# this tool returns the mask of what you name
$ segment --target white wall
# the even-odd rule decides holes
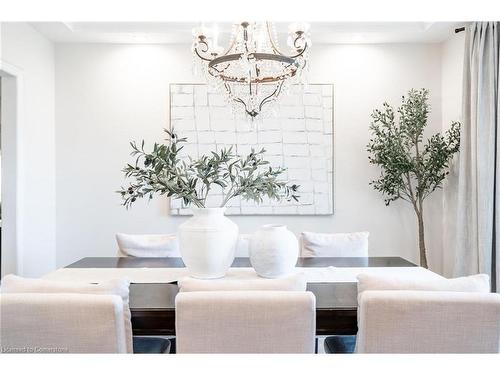
[[[443,131],[449,128],[452,121],[462,121],[463,68],[465,40],[465,32],[458,33],[442,44],[442,123]],[[455,254],[452,236],[453,237],[455,225],[455,209],[458,168],[458,155],[451,164],[450,174],[444,186],[443,203],[443,274],[448,277],[453,276],[453,267],[455,260]]]
[[[21,265],[22,274],[29,276],[39,276],[55,268],[56,261],[55,180],[55,129],[54,106],[54,45],[26,23],[1,23],[1,60],[17,68],[22,77],[20,91],[21,119],[17,125],[17,165],[19,173],[17,191],[20,203],[18,207],[19,241],[18,252],[22,254]],[[16,142],[14,138],[4,141]]]
[[[76,44],[57,44],[56,49],[57,246],[57,265],[62,266],[86,256],[111,256],[115,254],[114,232],[143,233],[173,232],[184,218],[169,217],[167,198],[158,198],[150,202],[138,202],[129,212],[120,206],[119,196],[114,192],[123,182],[121,168],[129,159],[129,141],[145,139],[147,144],[162,138],[162,128],[168,127],[168,83],[200,82],[190,74],[192,61],[189,46]],[[386,207],[381,196],[367,184],[378,174],[377,168],[369,164],[365,148],[369,138],[370,112],[386,100],[397,105],[402,94],[412,87],[430,89],[432,112],[428,130],[433,132],[441,130],[441,45],[357,45],[315,46],[311,58],[310,82],[335,83],[335,215],[328,217],[233,217],[242,232],[251,232],[264,222],[281,222],[287,224],[296,234],[303,230],[329,232],[370,230],[370,255],[397,255],[414,261],[418,259],[416,233],[416,220],[410,206],[401,201]],[[440,271],[442,267],[442,205],[441,193],[437,192],[427,203],[427,240],[431,268]]]
[[[327,231],[349,231],[363,229],[370,230],[370,255],[398,255],[418,263],[417,237],[416,233],[417,225],[415,215],[410,205],[403,201],[393,203],[386,207],[380,194],[368,186],[369,181],[377,177],[379,172],[378,168],[368,163],[366,149],[370,134],[368,130],[372,110],[387,101],[395,106],[399,105],[402,95],[412,88],[429,88],[431,111],[427,134],[441,130],[440,79],[440,46],[436,44],[429,45],[409,44],[403,45],[393,44],[389,45],[343,45],[327,47],[323,52],[314,54],[310,81],[330,81],[335,83],[335,187],[336,213],[332,218],[315,220],[308,223],[309,227]],[[426,231],[429,265],[435,271],[441,272],[442,227],[441,192],[437,191],[426,203],[425,209]]]

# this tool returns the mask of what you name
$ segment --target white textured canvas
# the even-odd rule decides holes
[[[289,93],[282,97],[275,109],[274,114],[253,125],[248,121],[232,114],[229,107],[221,95],[209,86],[201,84],[170,84],[170,116],[171,128],[181,137],[186,137],[188,141],[183,150],[184,156],[198,157],[231,145],[239,155],[246,155],[253,149],[266,148],[265,158],[274,167],[283,166],[287,169],[282,178],[299,186],[299,202],[277,202],[266,199],[260,204],[235,198],[227,204],[226,215],[333,215],[333,84],[313,84],[306,87],[292,87]],[[172,199],[170,203],[171,215],[188,215],[190,211],[181,201]],[[208,195],[207,207],[218,207],[223,199],[220,190],[215,190]]]

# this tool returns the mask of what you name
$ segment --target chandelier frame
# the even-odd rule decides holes
[[[237,43],[235,36],[228,47],[223,53],[211,48],[208,36],[203,33],[196,34],[193,46],[193,52],[206,67],[208,75],[222,82],[221,86],[225,91],[226,96],[231,102],[243,104],[246,114],[253,119],[261,112],[265,104],[278,99],[282,91],[285,82],[298,76],[307,64],[305,54],[309,47],[310,43],[306,37],[306,29],[295,30],[291,35],[292,39],[291,46],[295,51],[290,56],[281,52],[277,45],[271,31],[271,22],[266,22],[265,27],[270,50],[263,52],[249,50],[249,22],[242,22],[237,26],[241,28],[243,33],[241,42],[244,48],[243,52],[234,50]],[[248,94],[249,98],[257,95],[259,85],[276,85],[270,94],[261,99],[257,106],[254,102],[252,108],[249,108],[249,100],[245,100],[233,91],[232,84],[248,85]],[[232,65],[244,60],[254,64],[253,71],[239,75],[231,72]],[[273,65],[278,73],[273,75],[262,73],[259,64]]]

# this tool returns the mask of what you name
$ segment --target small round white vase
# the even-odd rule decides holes
[[[238,226],[224,215],[225,208],[192,208],[193,216],[189,219],[179,226],[179,243],[181,256],[186,267],[191,276],[196,278],[207,279],[219,278],[224,277],[227,271],[233,262],[236,242],[238,237]]]
[[[253,235],[250,241],[250,261],[257,274],[263,277],[270,278],[279,278],[291,274],[295,268],[299,251],[298,241],[294,234],[283,225],[264,225]]]

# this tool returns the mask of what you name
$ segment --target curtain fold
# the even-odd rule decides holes
[[[499,90],[499,58],[500,22],[476,22],[467,27],[464,67],[462,120],[456,212],[455,257],[454,272],[456,276],[478,273],[490,274],[493,291],[500,291],[500,260],[498,254],[500,250],[500,168],[500,124],[499,111],[500,105]]]

